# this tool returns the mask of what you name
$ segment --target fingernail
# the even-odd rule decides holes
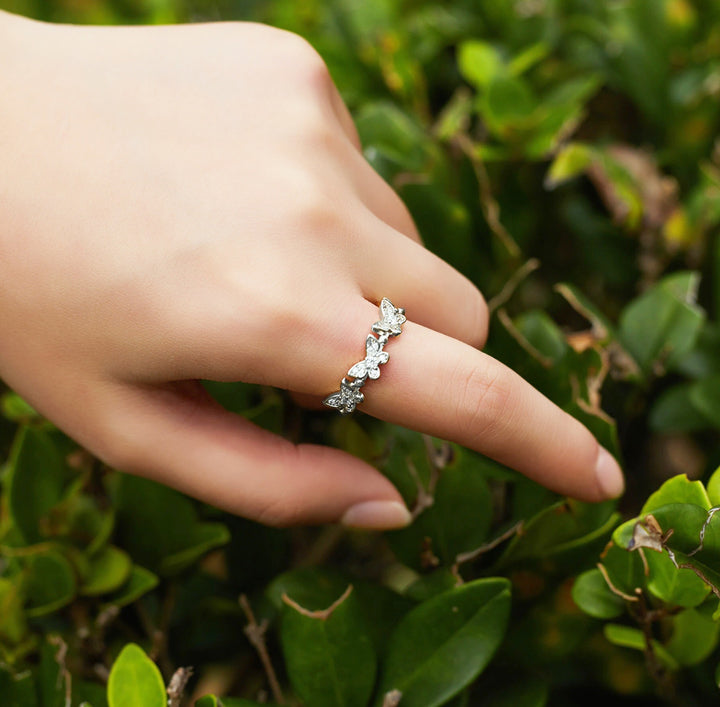
[[[340,522],[345,526],[373,529],[387,529],[400,528],[409,525],[412,520],[411,514],[403,504],[395,501],[366,501],[350,507],[342,517]]]
[[[622,494],[624,490],[624,478],[621,470],[614,458],[605,448],[601,447],[598,456],[595,470],[597,479],[600,487],[607,498],[616,498]]]

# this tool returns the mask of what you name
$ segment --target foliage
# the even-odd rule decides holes
[[[705,704],[718,699],[720,608],[720,472],[710,475],[720,462],[720,153],[715,132],[720,112],[720,6],[711,0],[520,0],[496,2],[405,0],[285,0],[179,4],[178,0],[16,0],[6,8],[47,19],[80,22],[170,22],[219,17],[267,21],[305,35],[320,50],[355,117],[367,158],[406,201],[428,246],[466,274],[487,294],[493,314],[488,350],[592,429],[601,442],[624,460],[629,489],[622,503],[584,504],[557,496],[477,453],[362,417],[346,418],[297,411],[277,391],[208,383],[219,401],[267,428],[338,445],[377,464],[397,486],[417,516],[410,528],[382,535],[333,528],[275,530],[229,516],[150,482],[105,469],[8,390],[3,394],[0,439],[5,456],[0,513],[0,693],[3,705],[161,705],[171,676],[170,705],[193,700],[198,707],[282,702],[318,707],[368,705],[570,705],[597,700]]]

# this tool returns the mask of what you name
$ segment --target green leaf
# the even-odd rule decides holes
[[[68,685],[68,680],[72,685],[72,678],[66,671],[67,667],[61,664],[63,649],[62,644],[56,635],[46,638],[41,648],[40,663],[37,679],[42,707],[66,707],[66,692]]]
[[[288,595],[304,608],[315,611],[324,609],[332,604],[346,589],[349,584],[353,585],[352,600],[346,609],[355,613],[357,622],[362,625],[370,637],[378,654],[383,652],[391,631],[406,612],[414,606],[414,602],[381,585],[359,580],[349,575],[330,568],[311,567],[292,570],[279,575],[267,588],[266,594],[276,609],[284,611],[283,593]]]
[[[619,515],[614,512],[615,504],[611,502],[596,504],[586,504],[570,499],[559,501],[544,509],[525,523],[522,533],[515,536],[510,542],[498,563],[498,567],[533,559],[545,558],[580,549],[589,543],[596,542],[602,545],[618,521]]]
[[[496,77],[507,72],[507,68],[498,50],[492,45],[481,40],[469,40],[460,45],[458,51],[458,64],[461,75],[472,85],[481,89],[486,89]]]
[[[24,424],[42,419],[39,413],[22,398],[11,390],[3,394],[0,400],[0,408],[3,414],[7,419]]]
[[[537,42],[526,47],[520,52],[513,57],[508,66],[510,73],[516,76],[524,73],[547,57],[551,53],[551,48],[546,42]]]
[[[31,555],[26,559],[25,570],[24,592],[26,596],[26,612],[29,617],[43,616],[53,612],[72,601],[76,593],[76,581],[75,572],[69,560],[59,551],[53,550]]]
[[[612,542],[603,552],[602,562],[614,587],[628,595],[634,596],[638,588],[642,589],[645,585],[646,581],[644,566],[640,556],[637,552],[632,552]]]
[[[720,632],[720,625],[709,616],[694,609],[687,609],[672,618],[673,634],[666,646],[669,653],[677,660],[680,665],[687,666],[699,664],[711,654],[717,645]]]
[[[14,443],[9,464],[9,483],[8,496],[10,513],[18,530],[27,544],[38,542],[46,536],[42,529],[45,516],[61,500],[68,477],[68,473],[61,455],[48,434],[41,430],[31,427],[21,427]]]
[[[274,703],[261,703],[241,698],[227,698],[229,697],[218,698],[214,695],[207,695],[200,698],[194,703],[194,707],[273,707]]]
[[[544,184],[547,189],[553,189],[560,184],[584,173],[596,157],[595,150],[590,146],[582,143],[572,142],[564,146],[556,155],[546,175]]]
[[[696,405],[694,390],[697,386],[702,386],[702,381],[679,384],[668,389],[661,394],[650,411],[649,420],[650,428],[655,431],[662,432],[679,432],[705,430],[715,425],[715,421],[707,417]]]
[[[441,155],[429,133],[417,122],[415,118],[389,102],[378,102],[365,105],[355,118],[355,123],[363,144],[365,157],[382,176],[391,183],[396,174],[402,172],[422,173],[429,171]]]
[[[80,593],[87,596],[93,596],[110,592],[117,589],[126,582],[130,575],[132,567],[132,563],[128,554],[114,546],[108,546],[89,559],[89,571],[80,587]]]
[[[295,691],[305,704],[321,707],[365,707],[372,693],[376,670],[376,658],[371,640],[352,608],[353,598],[352,592],[327,611],[310,612],[297,606],[286,604],[283,609],[281,627],[281,639],[288,675]]]
[[[690,391],[690,400],[698,411],[708,420],[712,422],[714,427],[720,427],[720,376],[717,375],[703,379],[694,384]]]
[[[625,611],[625,601],[610,590],[599,569],[591,569],[578,577],[573,584],[572,593],[573,600],[584,612],[596,618],[609,619],[622,615]]]
[[[18,577],[12,579],[5,577],[0,577],[0,643],[18,644],[27,633],[27,623],[23,609],[23,595],[20,582]]]
[[[199,522],[193,502],[178,492],[155,482],[128,474],[122,474],[116,477],[115,499],[118,542],[138,563],[162,575],[176,575],[210,550],[229,541],[229,532],[224,524]]]
[[[38,699],[35,676],[28,669],[18,673],[13,673],[6,667],[0,665],[0,694],[3,700],[3,707],[38,707]]]
[[[649,577],[647,581],[648,590],[655,596],[668,604],[686,607],[695,607],[701,604],[709,594],[711,588],[691,571],[676,568],[666,553],[647,552],[646,559],[649,569]]]
[[[404,617],[391,637],[381,682],[378,704],[382,702],[382,696],[392,690],[400,690],[404,707],[434,707],[442,704],[469,684],[481,673],[498,647],[505,633],[510,607],[510,584],[506,579],[492,578],[476,580],[442,593],[416,607]]]
[[[423,567],[424,553],[431,552],[445,565],[453,564],[458,554],[472,550],[483,544],[487,538],[492,516],[492,503],[489,488],[481,472],[482,462],[478,456],[469,451],[453,445],[453,461],[439,472],[439,478],[435,490],[433,504],[419,515],[411,526],[386,534],[391,548],[406,565],[419,569]]]
[[[134,602],[140,597],[155,588],[159,581],[157,575],[138,565],[132,565],[129,577],[123,586],[119,587],[115,593],[106,599],[105,607],[112,605],[119,607],[125,606]]]
[[[692,348],[705,320],[705,313],[696,303],[696,295],[700,276],[694,272],[680,272],[666,277],[659,283],[628,305],[621,315],[618,335],[622,344],[633,357],[645,374],[669,369]]]
[[[518,77],[504,76],[494,76],[481,98],[480,103],[480,110],[490,129],[502,137],[509,137],[514,130],[526,127],[531,123],[533,113],[537,106],[537,100],[529,86],[524,80]]]
[[[690,481],[685,474],[681,474],[673,477],[668,480],[647,499],[640,512],[640,517],[652,512],[656,509],[671,504],[691,504],[709,510],[711,506],[707,493],[702,483],[698,481]]]
[[[125,646],[117,658],[111,669],[108,682],[108,697],[109,707],[165,707],[167,700],[165,688],[159,669],[148,657],[140,646],[130,643]]]
[[[713,507],[720,505],[720,467],[717,468],[711,476],[706,486],[708,497]]]
[[[606,639],[615,645],[629,648],[643,652],[646,652],[646,644],[644,636],[641,630],[636,628],[615,624],[606,624],[603,629]],[[672,655],[656,640],[652,640],[651,644],[655,655],[669,670],[675,671],[679,669],[678,663]]]

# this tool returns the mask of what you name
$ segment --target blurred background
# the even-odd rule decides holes
[[[618,507],[625,518],[637,515],[650,493],[675,473],[706,481],[720,462],[720,6],[719,0],[456,0],[441,2],[415,0],[0,0],[2,9],[47,21],[95,24],[145,24],[232,20],[261,21],[302,34],[320,51],[356,121],[367,158],[408,204],[427,246],[474,280],[486,295],[493,314],[488,352],[512,366],[562,407],[581,419],[625,464],[629,490]],[[675,609],[654,619],[657,636],[680,663],[654,674],[640,643],[615,635],[616,650],[571,601],[569,577],[593,567],[619,518],[613,504],[574,510],[578,525],[568,529],[546,515],[566,507],[550,493],[487,461],[471,458],[488,524],[458,510],[454,548],[469,550],[516,520],[542,517],[532,539],[488,560],[468,574],[504,573],[513,581],[513,624],[493,669],[453,704],[529,705],[594,703],[657,704],[659,691],[677,704],[698,705],[718,700],[713,675],[718,656],[718,624],[710,609],[682,634],[671,625]],[[394,557],[380,541],[305,530],[275,531],[222,515],[233,540],[178,588],[171,581],[145,600],[145,616],[160,613],[171,591],[178,595],[166,620],[176,663],[218,662],[237,653],[242,657],[215,682],[242,695],[255,694],[264,680],[246,645],[237,642],[243,619],[235,603],[238,592],[259,593],[284,567],[328,563],[398,589],[409,567],[425,576],[416,548],[428,525],[389,538]],[[413,505],[418,481],[407,474],[410,455],[425,453],[424,441],[370,420],[302,415],[276,391],[208,385],[221,402],[267,427],[300,438],[334,443],[380,465]],[[117,506],[116,542],[136,560],[162,577],[174,575],[161,554],[149,552],[137,529],[152,526],[153,504],[138,508],[128,499],[165,497],[139,480],[125,480],[111,502]],[[31,413],[6,394],[0,440],[5,448]],[[220,598],[200,616],[197,609],[210,594]],[[431,597],[430,585],[421,585],[413,599]],[[228,542],[222,533],[210,545]],[[446,508],[451,524],[456,506]],[[385,455],[387,438],[396,445]],[[219,517],[205,507],[204,518]]]

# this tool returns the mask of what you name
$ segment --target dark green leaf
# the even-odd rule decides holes
[[[620,319],[619,338],[646,374],[653,372],[658,366],[668,369],[692,348],[705,320],[705,313],[696,303],[696,294],[700,278],[695,272],[680,272],[666,277],[659,283],[631,303],[623,312]]]
[[[157,575],[138,565],[132,565],[129,577],[123,586],[119,587],[113,595],[107,598],[105,606],[113,605],[119,607],[131,604],[143,595],[155,588],[159,581]]]
[[[19,431],[13,447],[10,463],[8,496],[10,512],[17,528],[27,544],[40,541],[43,537],[43,521],[48,513],[62,498],[64,489],[69,477],[62,457],[49,435],[45,432],[33,427],[23,427]]]
[[[505,632],[510,606],[510,586],[507,580],[494,578],[477,580],[442,593],[418,606],[405,616],[391,637],[381,681],[380,696],[392,690],[400,690],[404,704],[408,707],[432,707],[442,704],[475,679],[483,670],[498,647]]]
[[[596,618],[607,619],[614,618],[621,615],[625,612],[625,601],[610,590],[599,569],[592,569],[582,574],[575,580],[572,591],[573,598],[577,605],[586,613]]]
[[[421,569],[426,561],[426,553],[430,552],[444,564],[453,564],[458,554],[472,550],[483,544],[487,538],[492,514],[490,491],[482,473],[482,461],[477,455],[457,447],[453,447],[454,460],[439,472],[439,478],[434,494],[434,503],[416,518],[412,525],[404,529],[387,533],[388,540],[393,550],[406,565]]]
[[[179,492],[144,478],[123,474],[116,478],[115,498],[119,544],[130,553],[135,561],[161,574],[176,574],[194,562],[211,549],[229,541],[229,534],[224,524],[199,522],[193,503]]]
[[[91,557],[89,561],[89,571],[86,575],[80,587],[80,594],[91,596],[107,593],[116,590],[128,580],[132,567],[132,563],[128,554],[114,546],[106,546],[97,554]]]
[[[6,667],[0,665],[0,695],[3,701],[3,707],[39,707],[35,676],[28,670],[24,670],[18,673],[13,673]]]
[[[312,613],[289,604],[283,608],[281,628],[281,639],[288,675],[295,691],[305,704],[321,707],[365,707],[373,689],[376,669],[376,659],[371,640],[362,623],[357,620],[357,612],[352,609],[353,600],[352,592],[329,611]]]
[[[24,590],[26,597],[26,611],[28,616],[36,617],[45,615],[53,612],[72,601],[76,593],[76,579],[75,572],[69,560],[60,551],[50,550],[51,551],[31,555],[26,559]]]
[[[636,628],[614,624],[606,624],[604,627],[604,633],[608,641],[616,645],[629,648],[640,651],[646,652],[647,648],[644,636],[641,630]],[[679,666],[674,657],[658,642],[653,640],[651,644],[655,656],[663,663],[665,667],[671,670],[678,670]]]
[[[680,665],[695,665],[705,660],[713,651],[717,645],[720,632],[720,625],[711,618],[694,609],[686,609],[673,618],[673,634],[666,647],[669,653],[677,660]]]

